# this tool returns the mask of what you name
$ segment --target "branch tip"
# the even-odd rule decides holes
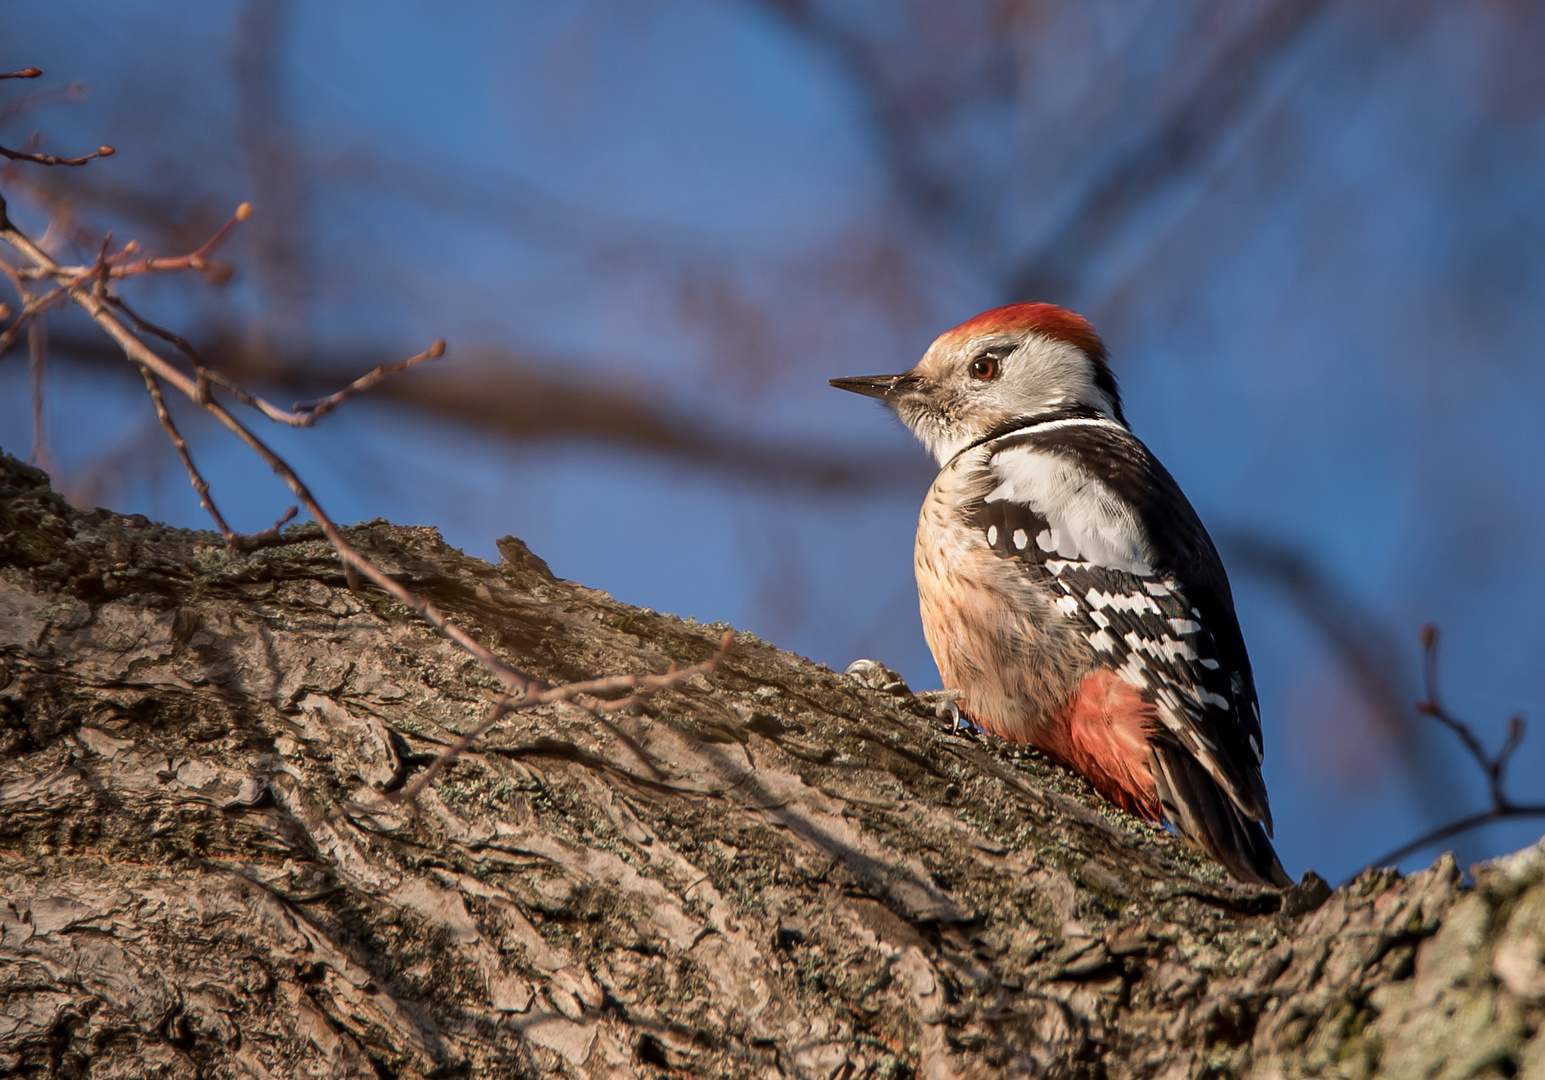
[[[1414,705],[1416,713],[1431,718],[1455,734],[1487,779],[1489,808],[1431,830],[1373,862],[1369,866],[1393,866],[1401,859],[1439,842],[1495,822],[1512,819],[1545,817],[1545,804],[1520,804],[1513,801],[1506,788],[1507,767],[1526,734],[1525,719],[1520,715],[1510,716],[1503,741],[1495,754],[1488,753],[1474,729],[1449,711],[1443,702],[1438,685],[1437,627],[1431,623],[1421,626],[1420,638],[1423,649],[1423,678],[1425,698]]]
[[[351,398],[369,389],[387,377],[407,370],[426,360],[442,357],[445,350],[444,339],[436,339],[428,349],[403,361],[378,366],[337,392],[327,397],[310,402],[297,402],[292,407],[292,413],[298,415],[302,422],[295,426],[308,426]]]
[[[252,208],[250,202],[242,202],[236,209],[234,215],[234,219],[239,222],[244,222],[250,219],[252,212]]]

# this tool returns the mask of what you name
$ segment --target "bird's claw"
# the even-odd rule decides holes
[[[906,696],[911,692],[899,673],[874,660],[868,659],[858,659],[848,666],[844,673],[848,677],[871,689],[899,696]]]
[[[936,712],[939,717],[950,722],[950,733],[968,738],[978,738],[985,732],[967,717],[960,708],[957,701],[950,699],[939,703],[936,707]]]

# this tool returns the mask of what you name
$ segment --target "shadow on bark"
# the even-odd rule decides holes
[[[32,1076],[1325,1076],[1545,1076],[1545,850],[1536,847],[1479,868],[1467,888],[1450,858],[1411,878],[1373,871],[1333,895],[1315,878],[1282,894],[1239,887],[1168,836],[1095,801],[1082,781],[1032,755],[949,735],[924,701],[874,690],[741,633],[724,667],[604,719],[570,702],[514,715],[445,771],[413,807],[383,801],[486,713],[499,688],[491,675],[373,586],[349,591],[333,550],[314,526],[294,527],[258,551],[230,554],[217,536],[66,505],[37,471],[0,456],[0,1072]],[[347,532],[375,561],[520,667],[551,681],[658,672],[711,657],[724,630],[631,607],[552,575],[514,539],[496,567],[449,549],[434,531],[369,522]]]

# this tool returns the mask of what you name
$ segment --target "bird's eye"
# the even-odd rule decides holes
[[[999,373],[999,362],[997,357],[990,355],[983,355],[974,359],[969,366],[969,373],[972,378],[979,381],[989,381],[995,379]]]

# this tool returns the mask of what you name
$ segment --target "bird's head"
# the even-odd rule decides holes
[[[900,375],[850,377],[830,380],[832,386],[874,397],[886,403],[943,464],[962,449],[1012,420],[1068,410],[1089,410],[1124,423],[1116,381],[1108,365],[1104,346],[1087,320],[1054,304],[1020,303],[989,310],[939,336],[914,368]]]

